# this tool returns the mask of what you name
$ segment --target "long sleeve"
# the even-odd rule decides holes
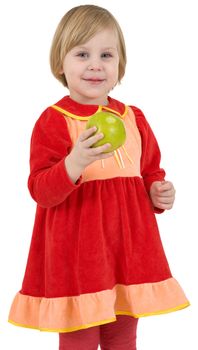
[[[143,178],[146,189],[149,195],[151,184],[155,181],[163,181],[165,177],[165,171],[160,166],[161,155],[159,147],[157,141],[153,132],[150,126],[141,110],[135,107],[133,107],[134,112],[136,117],[136,121],[142,140],[142,145],[141,168],[141,174]],[[156,213],[160,213],[165,211],[154,207]]]
[[[51,108],[47,108],[37,121],[34,127],[31,139],[30,156],[30,174],[28,180],[28,186],[31,196],[37,203],[39,205],[43,207],[52,207],[57,205],[64,201],[68,195],[80,185],[80,178],[76,184],[74,184],[69,177],[66,171],[65,164],[65,158],[70,151],[72,146],[71,139],[69,135],[66,122],[63,116],[55,111]]]

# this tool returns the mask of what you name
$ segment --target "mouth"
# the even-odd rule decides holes
[[[84,81],[95,85],[103,83],[105,80],[106,79],[96,78],[83,78]]]

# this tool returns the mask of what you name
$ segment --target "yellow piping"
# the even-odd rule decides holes
[[[189,302],[184,304],[183,304],[174,308],[172,308],[165,310],[154,312],[147,313],[143,314],[134,314],[130,312],[117,311],[114,313],[117,315],[128,315],[133,317],[136,318],[151,316],[163,314],[169,313],[173,312],[178,311],[187,307],[191,305],[190,304]]]
[[[94,322],[89,324],[84,325],[80,327],[75,327],[59,329],[52,329],[44,328],[29,326],[13,322],[14,321],[8,320],[9,323],[14,325],[17,326],[25,328],[38,330],[48,332],[55,332],[62,333],[71,332],[83,329],[86,329],[91,327],[105,324],[113,322],[117,321],[116,320],[116,318],[111,318],[111,319],[103,321]]]
[[[128,107],[129,108],[126,104],[125,106],[125,110],[122,116],[121,114],[122,119],[123,118],[127,115],[128,111]]]
[[[16,326],[21,326],[19,327],[34,329],[42,331],[63,333],[75,331],[82,329],[86,329],[91,327],[105,324],[116,321],[116,318],[111,318],[111,319],[103,321],[94,322],[89,324],[84,325],[80,327],[75,327],[59,329],[54,329],[42,328],[30,326],[25,325],[14,322],[10,320],[8,320],[8,322]],[[118,315],[128,315],[137,318],[149,316],[164,314],[176,311],[178,311],[187,307],[191,304],[188,302],[177,307],[161,311],[154,312],[142,314],[134,314],[130,312],[126,311],[116,311],[115,314]]]
[[[124,145],[122,146],[121,146],[125,153],[129,161],[133,164],[134,164],[134,163],[132,159],[129,155]]]
[[[66,116],[70,117],[74,119],[81,120],[86,120],[86,122],[89,118],[89,116],[79,116],[69,112],[60,107],[56,105],[52,105],[51,107],[58,111],[62,113]],[[118,112],[110,108],[105,106],[99,105],[97,110],[94,114],[103,111],[101,110],[106,110],[118,115],[119,117],[124,118],[126,115],[128,111],[128,106],[125,106],[125,110],[123,115],[122,115]]]
[[[117,149],[117,153],[119,157],[122,167],[123,168],[125,168],[125,166],[121,153],[119,149]]]
[[[52,105],[51,107],[67,116],[68,116],[74,119],[81,120],[87,120],[90,118],[88,117],[78,116],[67,111],[63,109],[62,108],[55,105]],[[100,105],[98,109],[96,112],[99,112],[101,110],[100,107]]]
[[[102,109],[103,109],[113,113],[116,114],[121,117],[121,114],[118,112],[108,107],[104,106],[100,106],[102,111]]]
[[[114,150],[114,156],[118,164],[120,169],[122,168],[122,166],[120,160],[118,156],[117,150]]]

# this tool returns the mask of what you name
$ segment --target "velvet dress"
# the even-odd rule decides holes
[[[60,332],[70,332],[116,321],[116,315],[130,315],[137,318],[144,316],[155,315],[178,310],[187,307],[189,303],[182,289],[171,273],[162,244],[155,215],[164,211],[153,207],[149,195],[149,190],[153,181],[163,181],[166,173],[160,166],[160,151],[155,137],[142,111],[135,106],[127,106],[121,102],[109,97],[107,106],[83,105],[66,96],[54,105],[49,107],[41,114],[34,127],[31,140],[30,161],[30,172],[28,183],[30,193],[37,204],[34,226],[27,264],[21,290],[16,294],[10,310],[9,321],[16,325],[45,331]],[[104,160],[98,160],[87,167],[74,185],[65,169],[65,157],[70,153],[75,142],[86,126],[87,121],[91,115],[102,110],[111,112],[122,118],[125,125],[127,136],[124,146],[115,151],[113,156]]]

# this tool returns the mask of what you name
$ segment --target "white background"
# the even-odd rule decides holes
[[[162,166],[167,170],[167,179],[173,181],[177,190],[176,202],[173,209],[158,217],[162,239],[173,274],[183,287],[192,305],[185,310],[170,314],[140,319],[138,333],[138,350],[198,349],[196,314],[198,310],[197,261],[197,175],[197,158],[198,142],[196,120],[198,115],[197,98],[198,87],[197,20],[196,0],[137,0],[114,2],[116,1],[87,1],[105,7],[116,16],[125,34],[128,56],[127,71],[122,83],[111,95],[128,104],[136,105],[143,110],[157,137],[162,153]],[[1,52],[0,57],[1,111],[0,134],[1,185],[0,256],[0,281],[1,285],[0,298],[0,349],[5,350],[18,349],[22,350],[41,349],[53,350],[58,349],[57,335],[19,328],[6,323],[11,302],[15,294],[21,287],[31,236],[35,210],[35,204],[30,197],[26,186],[29,169],[29,142],[34,123],[44,109],[69,93],[51,74],[48,61],[52,36],[61,17],[73,6],[86,3],[84,1],[66,0],[47,1],[1,0],[0,17]]]

